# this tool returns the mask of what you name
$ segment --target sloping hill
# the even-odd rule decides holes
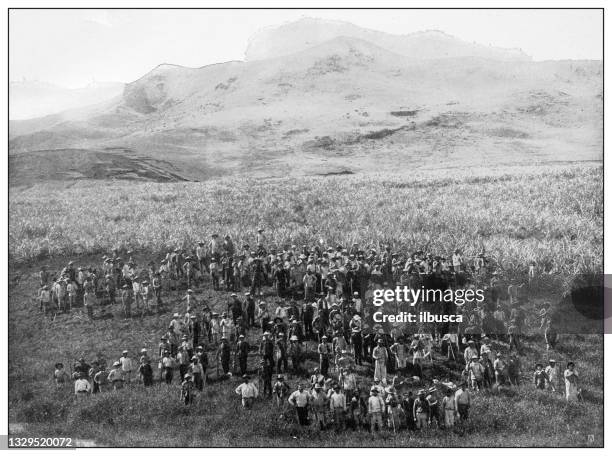
[[[291,174],[317,174],[345,171],[360,172],[482,164],[489,165],[594,160],[601,160],[602,104],[601,63],[592,61],[540,62],[491,60],[477,57],[463,57],[425,60],[406,57],[359,38],[339,37],[290,55],[265,60],[220,63],[197,69],[163,64],[125,87],[123,96],[112,102],[37,120],[11,123],[10,154],[53,149],[84,149],[125,148],[156,159],[169,160],[181,173],[198,180],[220,174],[247,174],[255,176],[273,176]]]
[[[454,57],[479,57],[507,61],[528,61],[532,59],[519,49],[507,49],[466,42],[438,30],[431,30],[402,35],[395,35],[359,27],[347,22],[326,20],[311,18],[304,18],[300,20],[266,28],[252,36],[248,44],[245,54],[246,61],[267,59],[292,54],[341,36],[349,37],[368,41],[390,51],[416,59],[436,59]]]

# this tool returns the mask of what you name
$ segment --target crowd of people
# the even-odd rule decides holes
[[[187,405],[192,404],[214,374],[215,380],[240,375],[243,381],[235,390],[247,410],[259,398],[273,399],[280,407],[293,406],[300,425],[312,423],[321,428],[368,427],[372,430],[422,429],[431,426],[453,428],[456,418],[467,421],[473,393],[517,385],[526,378],[520,362],[525,322],[524,298],[517,286],[502,290],[500,276],[483,251],[467,261],[457,248],[448,258],[423,251],[393,253],[390,247],[362,249],[355,243],[351,247],[289,246],[281,250],[269,246],[260,228],[254,250],[246,244],[236,250],[229,235],[222,241],[214,234],[208,243],[200,242],[193,250],[173,249],[160,262],[138,267],[130,251],[125,262],[116,250],[104,258],[101,268],[77,267],[71,262],[55,277],[41,270],[39,300],[42,311],[69,312],[82,305],[92,319],[96,308],[103,314],[120,300],[124,318],[155,311],[164,312],[174,296],[184,310],[174,313],[164,329],[155,354],[143,347],[137,361],[126,350],[108,369],[101,355],[91,365],[81,358],[68,374],[59,362],[53,375],[59,387],[73,378],[76,397],[127,387],[139,379],[147,388],[157,382],[173,384],[178,373],[181,400]],[[372,290],[393,287],[398,284],[414,287],[430,284],[450,288],[467,288],[482,284],[487,294],[484,302],[454,309],[467,317],[462,325],[381,325],[372,323]],[[533,387],[558,392],[561,377],[555,359],[535,365]],[[197,289],[208,286],[229,293],[228,305],[221,310],[198,297]],[[445,358],[462,373],[456,378],[427,378],[427,367]],[[563,376],[567,401],[579,400],[578,373],[570,361]],[[547,308],[541,314],[548,349],[557,339]],[[316,358],[318,365],[311,373],[305,364]],[[365,385],[357,379],[365,373],[372,379]],[[292,393],[288,377],[299,383]]]

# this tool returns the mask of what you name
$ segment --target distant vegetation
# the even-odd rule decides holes
[[[71,187],[43,184],[11,192],[9,243],[10,260],[20,262],[51,256],[109,252],[113,247],[159,252],[178,246],[191,248],[199,239],[206,239],[213,233],[230,234],[237,244],[253,243],[255,230],[263,225],[270,241],[279,246],[317,242],[348,244],[354,242],[380,249],[380,243],[390,243],[394,249],[414,249],[429,245],[432,251],[447,254],[460,247],[466,256],[474,255],[483,247],[509,275],[525,273],[529,261],[536,260],[541,271],[556,275],[569,276],[583,272],[599,273],[602,269],[603,184],[601,168],[574,167],[563,170],[525,169],[522,175],[436,177],[337,176],[260,180],[223,179],[207,183],[146,184],[99,182],[78,182]]]

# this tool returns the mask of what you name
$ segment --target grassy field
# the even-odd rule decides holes
[[[432,251],[448,254],[460,246],[466,256],[476,254],[482,246],[510,273],[524,272],[529,260],[536,260],[540,267],[554,274],[572,275],[581,272],[600,272],[602,263],[603,187],[601,167],[570,167],[552,169],[526,168],[515,174],[471,175],[457,171],[439,175],[417,174],[413,176],[341,176],[291,179],[257,180],[224,179],[207,183],[143,184],[82,181],[70,186],[46,184],[23,189],[11,189],[9,213],[9,253],[11,262],[21,262],[59,255],[76,255],[107,252],[113,248],[159,252],[178,246],[192,248],[199,239],[208,239],[213,232],[232,235],[237,246],[246,241],[253,245],[256,228],[265,227],[269,242],[282,245],[321,242],[325,244],[360,242],[363,247],[390,242],[395,250],[428,246]]]
[[[50,322],[39,314],[32,299],[36,290],[36,273],[43,262],[58,271],[70,256],[80,265],[99,265],[101,253],[113,248],[136,248],[138,264],[176,245],[189,246],[213,232],[230,233],[238,243],[252,241],[257,226],[264,225],[272,242],[279,244],[315,242],[375,244],[392,241],[394,248],[431,246],[432,251],[447,253],[460,246],[468,256],[484,245],[510,278],[524,276],[528,260],[535,259],[548,276],[564,280],[580,272],[602,272],[602,168],[569,167],[565,169],[529,169],[518,174],[494,173],[488,176],[449,175],[398,177],[345,176],[288,180],[224,180],[203,184],[131,184],[81,182],[69,187],[40,185],[24,189],[11,189],[9,214],[10,258],[9,311],[9,422],[23,424],[22,435],[66,436],[93,440],[97,445],[146,446],[594,446],[603,445],[603,341],[600,335],[564,336],[556,350],[545,354],[542,336],[528,336],[523,357],[523,385],[517,389],[476,395],[472,411],[472,418],[464,434],[435,430],[420,434],[404,432],[373,437],[365,432],[340,434],[297,429],[291,413],[285,414],[266,401],[259,401],[252,411],[243,412],[233,391],[239,380],[218,381],[214,369],[199,403],[187,409],[178,402],[178,383],[146,390],[140,384],[119,392],[105,393],[84,402],[75,402],[71,388],[57,391],[52,382],[53,364],[60,361],[70,365],[82,354],[89,360],[101,351],[109,362],[119,357],[123,348],[135,353],[143,347],[153,350],[173,311],[185,311],[173,295],[164,314],[126,321],[116,307],[114,319],[86,320],[79,310]],[[569,360],[576,361],[585,401],[568,406],[561,395],[535,391],[530,381],[534,363],[555,356],[561,368]],[[458,365],[445,363],[439,355],[435,367],[426,371],[425,378],[458,378]],[[219,311],[226,306],[227,294],[206,289],[197,293]],[[370,384],[370,365],[358,371],[360,384]],[[312,358],[305,365],[310,369],[316,364]],[[495,347],[507,353],[506,344]]]

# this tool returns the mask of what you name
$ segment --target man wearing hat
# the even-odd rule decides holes
[[[142,380],[145,387],[153,386],[153,371],[148,357],[143,356],[141,359],[140,364],[138,368],[138,374]]]
[[[122,285],[121,299],[122,305],[124,310],[125,318],[131,318],[131,308],[133,300],[132,288],[126,284]]]
[[[289,392],[289,385],[285,382],[284,377],[281,373],[277,376],[277,380],[273,386],[272,390],[274,395],[276,399],[277,406],[281,407],[284,403],[284,401],[287,396]]]
[[[247,315],[246,324],[248,329],[249,329],[255,326],[255,299],[251,296],[250,292],[245,292],[245,298],[244,307],[246,310],[246,317]]]
[[[119,360],[123,374],[123,378],[126,383],[130,385],[132,374],[135,369],[134,361],[128,355],[128,350],[123,350],[122,355]]]
[[[501,352],[497,352],[493,366],[495,374],[495,381],[498,387],[499,386],[505,383],[506,364],[503,359]]]
[[[192,356],[190,365],[189,365],[187,373],[191,375],[195,386],[201,392],[203,389],[204,369],[200,362],[200,358],[197,354]]]
[[[223,374],[227,376],[230,372],[231,351],[227,337],[223,336],[221,338],[221,343],[218,349],[216,357],[218,364],[220,361],[222,368]]]
[[[385,409],[385,404],[383,398],[379,396],[379,390],[373,386],[370,390],[370,396],[368,400],[368,412],[370,419],[370,432],[373,433],[377,425],[380,432],[383,430],[383,424],[382,415]]]
[[[328,343],[328,339],[326,335],[321,336],[321,343],[318,345],[317,352],[319,355],[319,368],[320,372],[324,377],[328,377],[329,363],[329,359],[332,354],[332,350]]]
[[[471,340],[468,340],[468,346],[464,351],[464,358],[466,365],[470,363],[470,362],[474,356],[478,357],[479,355],[478,350],[475,345],[475,341],[473,339],[469,339]]]
[[[291,405],[295,407],[298,419],[299,424],[302,426],[306,426],[308,423],[308,414],[309,396],[308,392],[304,390],[304,386],[301,382],[298,386],[298,390],[295,391],[289,396],[288,401]]]
[[[200,273],[203,274],[206,270],[206,250],[204,241],[200,241],[199,240],[198,245],[196,248],[196,255],[199,267]]]
[[[421,430],[427,427],[429,420],[429,404],[426,398],[426,392],[423,388],[418,391],[418,397],[415,399],[413,407],[413,414],[417,429]]]
[[[336,426],[336,432],[340,432],[344,430],[345,424],[345,416],[347,409],[346,398],[345,394],[341,390],[340,385],[336,384],[330,397],[330,409],[334,417],[334,421]]]
[[[189,405],[193,402],[195,393],[194,390],[195,386],[191,374],[187,373],[184,377],[181,386],[181,400],[185,405]]]
[[[464,373],[469,379],[471,388],[477,390],[481,390],[483,387],[483,383],[485,370],[482,364],[481,364],[477,355],[474,355],[471,360],[466,366]]]
[[[92,389],[91,385],[87,379],[85,374],[79,373],[75,381],[74,386],[75,390],[75,394],[79,399],[83,397],[87,397],[91,393]]]
[[[243,408],[248,409],[252,407],[254,401],[258,396],[258,390],[255,384],[249,382],[250,378],[247,374],[242,375],[243,381],[235,390],[236,394],[240,395],[242,403]]]
[[[458,387],[454,395],[455,405],[456,410],[460,420],[464,421],[468,419],[469,415],[469,409],[471,405],[471,395],[466,387],[466,383],[462,381],[458,385]]]
[[[230,301],[228,304],[228,312],[231,312],[232,318],[234,325],[237,323],[237,318],[242,317],[243,311],[242,306],[242,302],[238,298],[236,293],[232,293],[230,296]]]
[[[545,372],[547,379],[547,384],[549,388],[550,388],[552,392],[556,392],[556,389],[558,385],[559,379],[559,371],[555,359],[549,359],[549,365],[545,368]]]
[[[241,334],[238,339],[239,339],[236,346],[235,357],[238,361],[240,373],[242,375],[246,374],[247,370],[248,353],[250,347],[243,334]]]
[[[173,377],[173,373],[176,366],[176,361],[171,355],[170,350],[166,349],[165,348],[162,359],[160,363],[161,371],[161,380],[165,381],[166,384],[171,384]]]
[[[197,347],[199,343],[200,336],[201,330],[201,325],[196,314],[191,314],[189,318],[190,320],[188,324],[188,330],[192,337],[192,346]]]
[[[316,382],[311,393],[310,402],[312,406],[313,416],[313,425],[315,429],[323,430],[327,427],[326,417],[326,413],[328,401],[328,397],[323,390],[323,386]]]
[[[113,367],[110,372],[107,379],[112,385],[114,390],[117,390],[123,388],[124,384],[123,371],[121,367],[121,362],[117,361],[113,363]]]
[[[387,367],[388,355],[387,348],[383,344],[383,339],[379,338],[376,346],[372,352],[372,357],[375,364],[374,379],[377,379],[384,383],[387,377]]]
[[[289,340],[289,346],[287,350],[288,357],[291,358],[292,364],[292,369],[293,373],[297,375],[301,371],[302,349],[298,339],[297,335],[292,335]]]
[[[40,290],[39,294],[40,310],[47,314],[48,312],[51,308],[51,293],[47,284],[44,284]]]

